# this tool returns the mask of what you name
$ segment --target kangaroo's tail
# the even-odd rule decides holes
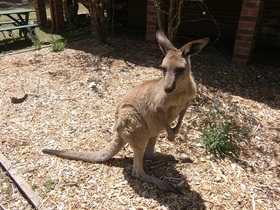
[[[76,160],[80,160],[88,162],[102,162],[107,160],[111,158],[115,155],[124,147],[125,143],[120,137],[116,135],[115,139],[106,146],[106,147],[99,151],[93,152],[83,152],[85,151],[78,152],[80,151],[63,150],[43,149],[42,152],[48,154],[53,155],[67,159]]]

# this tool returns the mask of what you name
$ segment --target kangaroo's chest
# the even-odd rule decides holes
[[[175,120],[177,118],[181,111],[188,107],[191,101],[194,99],[195,95],[195,89],[193,90],[184,90],[174,95],[165,106],[165,109],[167,116],[168,121],[171,122]]]

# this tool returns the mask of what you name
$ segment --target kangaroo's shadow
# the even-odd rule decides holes
[[[204,201],[199,193],[191,189],[191,188],[186,179],[176,168],[177,161],[164,162],[160,161],[144,161],[144,169],[146,173],[155,177],[166,180],[171,183],[179,189],[182,193],[182,195],[169,192],[165,192],[160,190],[153,184],[146,182],[140,180],[132,176],[132,170],[133,158],[113,158],[109,160],[99,164],[105,164],[109,166],[119,167],[123,168],[123,173],[124,177],[127,181],[131,188],[141,197],[152,199],[156,200],[162,205],[170,209],[206,209]],[[192,163],[186,163],[187,165]]]

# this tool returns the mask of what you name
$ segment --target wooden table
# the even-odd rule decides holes
[[[32,37],[37,36],[34,29],[40,25],[36,24],[29,24],[29,15],[31,12],[35,12],[35,10],[31,9],[19,9],[15,10],[4,10],[0,11],[0,16],[5,16],[9,18],[9,20],[4,21],[0,21],[0,32],[16,30],[19,29],[20,31],[20,36],[23,31],[25,38],[27,38],[27,34],[29,33],[32,40]]]

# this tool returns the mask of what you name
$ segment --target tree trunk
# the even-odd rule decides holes
[[[158,10],[157,16],[158,20],[158,26],[160,30],[166,31],[167,38],[173,42],[175,41],[180,23],[181,23],[181,14],[184,1],[185,0],[170,0],[168,6],[168,1],[162,0],[160,0],[156,3]]]
[[[103,43],[107,44],[108,42],[108,31],[107,12],[107,5],[105,0],[91,0],[90,11],[91,9],[91,21],[92,35],[97,36],[98,39]]]

